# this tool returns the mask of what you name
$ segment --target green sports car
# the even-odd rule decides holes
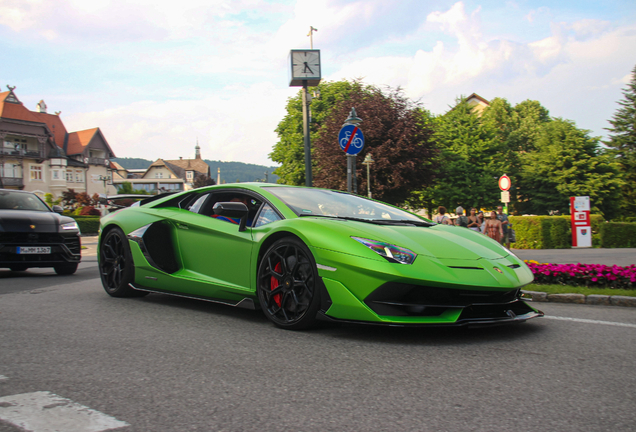
[[[134,297],[154,293],[163,293],[255,309],[259,307],[274,324],[285,329],[309,328],[319,319],[390,325],[481,325],[523,321],[544,315],[520,300],[520,288],[533,281],[533,275],[522,260],[486,236],[461,227],[438,225],[396,207],[340,191],[259,183],[242,183],[206,187],[170,195],[156,196],[102,218],[99,242],[99,266],[102,283],[107,293],[115,297]]]

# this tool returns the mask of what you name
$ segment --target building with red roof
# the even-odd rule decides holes
[[[14,92],[15,87],[7,86],[8,91],[0,93],[0,188],[8,188],[28,190],[42,195],[50,193],[56,198],[61,196],[62,192],[72,188],[75,192],[85,192],[92,196],[94,193],[111,195],[117,192],[112,183],[112,169],[110,160],[116,156],[99,128],[95,128],[69,133],[63,123],[59,112],[52,114],[47,113],[47,107],[43,99],[38,103],[35,111],[31,111],[22,104]]]

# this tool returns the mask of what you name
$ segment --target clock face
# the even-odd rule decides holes
[[[292,74],[293,78],[318,78],[321,76],[320,65],[320,59],[318,51],[295,51],[292,55]]]

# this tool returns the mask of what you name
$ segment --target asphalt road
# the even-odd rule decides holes
[[[327,325],[313,331],[293,332],[277,329],[259,312],[155,294],[139,299],[114,299],[103,293],[93,258],[87,257],[75,276],[57,276],[46,270],[29,271],[17,276],[0,270],[0,418],[14,406],[17,395],[55,394],[107,416],[121,426],[117,431],[468,431],[632,431],[636,422],[636,376],[633,369],[636,352],[636,308],[538,303],[547,316],[517,325],[476,329],[421,329],[385,328],[357,325]],[[59,402],[48,404],[33,416],[61,409]],[[1,432],[23,430],[0,420]],[[99,430],[68,425],[64,432]]]

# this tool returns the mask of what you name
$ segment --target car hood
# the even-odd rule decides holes
[[[441,259],[451,259],[474,260],[483,258],[490,259],[499,259],[510,254],[498,244],[486,236],[463,227],[440,225],[426,227],[407,225],[378,225],[361,222],[330,219],[322,219],[314,218],[314,223],[320,226],[323,235],[319,235],[312,239],[312,246],[352,253],[351,244],[346,237],[358,237],[385,242],[407,248],[419,255],[424,255]],[[327,230],[337,232],[336,236],[325,235]]]
[[[23,210],[0,210],[0,231],[9,232],[58,232],[59,225],[63,223],[74,222],[72,218],[66,216],[62,216],[53,212],[46,212]]]

